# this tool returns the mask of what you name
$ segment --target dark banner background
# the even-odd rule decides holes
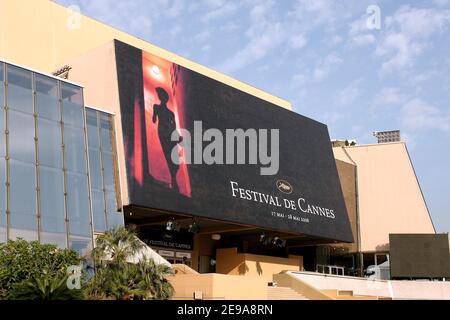
[[[276,230],[308,235],[343,241],[352,241],[352,237],[327,127],[320,123],[270,103],[188,69],[175,65],[178,71],[175,90],[182,93],[183,127],[192,133],[194,121],[202,120],[204,129],[217,128],[223,132],[227,129],[280,129],[280,165],[278,174],[273,176],[260,176],[260,165],[189,165],[188,170],[191,192],[190,197],[181,194],[155,180],[145,169],[149,165],[145,150],[141,159],[144,170],[143,181],[137,181],[132,173],[136,165],[134,152],[136,118],[134,114],[138,103],[141,110],[145,110],[143,87],[142,51],[116,40],[116,57],[123,131],[126,154],[126,160],[130,203],[134,205],[212,218],[218,220],[234,222]],[[334,210],[336,218],[332,219],[321,216],[289,210],[282,207],[276,208],[265,204],[231,197],[230,181],[237,181],[240,187],[283,198],[295,200],[300,197],[307,199],[309,203]],[[279,212],[309,218],[309,224],[270,216],[273,209]],[[293,186],[293,193],[289,195],[281,193],[276,186],[276,182],[279,178],[287,181]],[[141,123],[141,137],[145,141],[145,124]],[[147,142],[143,141],[141,145],[145,146]]]

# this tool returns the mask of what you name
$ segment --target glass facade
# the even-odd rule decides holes
[[[55,244],[63,248],[70,247],[82,254],[88,253],[93,246],[93,231],[100,232],[123,224],[123,214],[118,211],[121,206],[118,182],[116,176],[117,169],[116,154],[114,148],[114,135],[111,115],[84,107],[82,88],[60,80],[5,63],[0,62],[0,241],[19,238]]]
[[[118,211],[121,206],[116,172],[117,172],[115,159],[117,159],[113,141],[114,141],[114,135],[112,123],[112,116],[97,110],[86,108],[86,118],[88,137],[90,171],[92,194],[92,201],[94,228],[94,232],[103,232],[107,229],[111,229],[124,224],[123,219],[123,214]]]

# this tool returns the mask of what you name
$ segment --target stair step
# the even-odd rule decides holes
[[[307,300],[307,298],[301,294],[290,288],[286,287],[268,287],[268,299],[271,300]]]

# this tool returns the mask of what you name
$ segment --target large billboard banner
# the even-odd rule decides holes
[[[353,241],[327,128],[325,125],[290,111],[174,63],[123,43],[116,41],[116,60],[118,76],[122,123],[130,204],[139,206],[297,234],[301,234],[342,241]]]

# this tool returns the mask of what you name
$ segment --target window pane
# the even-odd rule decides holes
[[[40,164],[56,168],[62,168],[62,148],[61,127],[60,123],[39,118],[38,119],[38,136],[39,162]]]
[[[66,125],[75,126],[73,127],[83,128],[84,126],[83,106],[79,104],[75,104],[71,102],[65,101],[63,103],[63,120]]]
[[[12,214],[17,213],[32,215],[36,218],[36,198],[35,165],[13,160],[10,160],[10,207]]]
[[[106,227],[105,205],[104,200],[104,195],[102,191],[92,191],[93,202],[92,203],[93,208],[94,230],[97,232],[101,232],[105,231]]]
[[[66,232],[65,224],[64,195],[64,186],[63,173],[62,169],[56,169],[40,166],[40,203],[41,225],[41,230],[53,232]]]
[[[38,240],[37,225],[37,220],[35,216],[33,221],[30,217],[22,215],[11,215],[10,220],[11,224],[9,228],[10,232],[9,240],[16,240],[17,238],[21,238],[27,241],[33,241]],[[30,224],[30,229],[25,229],[21,227],[16,227],[16,225],[22,225],[24,220],[25,221]],[[32,225],[31,224],[35,224],[31,226]]]
[[[63,100],[65,101],[75,103],[73,104],[83,105],[82,93],[82,89],[79,87],[62,81],[61,86],[61,95]]]
[[[38,119],[38,144],[39,162],[40,164],[57,168],[62,168],[62,147],[61,128],[60,123],[39,118]]]
[[[97,111],[90,109],[86,108],[86,119],[88,135],[88,142],[89,148],[97,149],[100,148],[99,129],[97,123]]]
[[[109,213],[108,216],[108,230],[115,229],[120,226],[122,226],[124,225],[124,221],[122,213]]]
[[[108,228],[109,229],[113,229],[117,227],[118,226],[123,226],[124,224],[123,214],[122,213],[117,211],[117,205],[116,196],[114,192],[110,192],[108,190],[105,194],[107,214]]]
[[[69,238],[70,243],[69,244],[71,249],[75,250],[79,255],[84,256],[88,255],[92,249],[92,239],[89,237],[79,237],[71,235]]]
[[[91,181],[91,185],[92,189],[103,190],[103,185],[101,167],[100,151],[90,149],[89,154],[90,173]]]
[[[107,191],[105,193],[106,205],[106,209],[108,213],[117,212],[117,203],[116,196],[115,192]]]
[[[16,159],[28,162],[34,162],[35,160],[34,121],[34,117],[31,115],[18,112],[10,110],[8,113],[9,119],[9,143],[10,157]]]
[[[65,153],[66,165],[68,170],[76,172],[85,173],[86,171],[85,147],[84,140],[84,131],[81,129],[69,127],[64,127],[64,135]]]
[[[101,115],[100,113],[101,130],[102,148],[102,150],[107,151],[112,151],[112,141],[111,130],[110,115],[102,113]]]
[[[6,206],[5,201],[6,203],[5,182],[5,162],[4,158],[0,158],[0,242],[4,242],[7,240],[6,237],[6,213],[5,215]]]
[[[4,64],[0,62],[0,108],[3,107],[4,107],[4,89],[5,91],[4,84]]]
[[[60,121],[60,112],[58,100],[58,93],[57,80],[37,74],[35,75],[36,87],[36,106],[37,112],[40,117],[57,121]]]
[[[32,91],[31,72],[24,70],[24,69],[8,65],[8,104],[9,108],[18,110],[29,113],[33,113],[32,97],[33,99]]]
[[[0,212],[5,212],[6,210],[6,193],[5,184],[6,180],[5,169],[5,160],[4,158],[0,158]]]
[[[6,215],[5,213],[0,211],[0,242],[6,242],[7,238],[6,240]]]
[[[56,245],[60,248],[64,249],[67,248],[67,234],[66,232],[62,233],[48,232],[41,231],[40,237],[40,241],[41,243],[52,244]]]
[[[105,153],[107,152],[103,153],[103,154],[104,180],[105,189],[108,190],[112,191],[116,190],[115,187],[114,175],[113,156],[111,153]]]
[[[0,107],[0,156],[4,157],[6,153],[5,146],[5,138],[6,140],[5,133],[5,112],[3,107]]]
[[[37,240],[37,226],[36,203],[35,176],[35,166],[30,164],[12,160],[10,162],[10,173],[11,181],[10,188],[11,192],[10,197],[10,206],[11,210],[10,217],[10,239],[14,240],[19,237],[29,241],[32,240]]]
[[[87,180],[87,175],[81,175],[68,173],[67,176],[68,208],[68,212],[70,231],[71,234],[88,236],[91,234],[90,225],[89,201],[88,197]]]
[[[5,140],[4,129],[5,131],[4,122],[4,93],[5,89],[4,84],[4,64],[0,62],[0,156],[5,156]]]

